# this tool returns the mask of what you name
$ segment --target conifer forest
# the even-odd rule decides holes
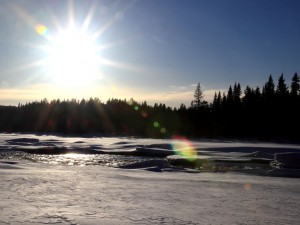
[[[179,108],[172,108],[160,103],[149,105],[145,102],[139,103],[134,100],[109,99],[105,104],[99,98],[62,100],[58,99],[49,101],[45,99],[16,106],[0,106],[0,132],[7,132],[57,133],[71,135],[93,134],[106,135],[119,135],[158,138],[171,137],[175,135],[180,135],[192,138],[246,138],[262,140],[287,140],[300,141],[300,82],[299,77],[296,72],[287,86],[283,73],[275,83],[271,74],[262,88],[246,86],[243,91],[239,82],[230,85],[227,92],[216,92],[211,104],[204,100],[206,94],[201,88],[200,82],[196,87],[189,106],[181,104]]]

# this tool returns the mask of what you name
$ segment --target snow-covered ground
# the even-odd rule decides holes
[[[192,141],[181,138],[170,140],[139,139],[133,138],[64,137],[28,134],[0,134],[0,224],[299,224],[300,200],[300,179],[283,177],[290,172],[297,174],[298,168],[283,168],[279,165],[276,171],[285,171],[277,177],[267,171],[273,170],[268,163],[276,160],[276,154],[291,152],[299,153],[300,146],[283,144],[244,142],[231,142],[206,140]],[[278,155],[278,165],[282,158],[286,159],[286,155]],[[179,167],[169,164],[173,160]],[[194,160],[198,162],[197,166],[193,167]],[[291,155],[297,159],[297,153]],[[186,159],[187,165],[181,162]]]

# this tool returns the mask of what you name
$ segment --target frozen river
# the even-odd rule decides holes
[[[203,140],[193,141],[178,137],[171,140],[139,139],[131,138],[66,137],[26,134],[0,134],[0,141],[0,224],[299,224],[300,179],[284,177],[290,172],[297,175],[298,169],[283,168],[277,167],[275,171],[285,171],[274,174],[268,162],[280,152],[299,152],[299,146],[284,144]],[[197,159],[200,164],[193,164]],[[184,159],[188,163],[181,163]]]

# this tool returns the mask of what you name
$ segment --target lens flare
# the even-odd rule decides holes
[[[147,118],[148,116],[148,114],[146,112],[142,111],[141,114],[143,118]]]
[[[166,128],[162,127],[160,130],[162,134],[166,133]]]
[[[42,36],[46,36],[48,32],[48,31],[47,27],[41,24],[37,24],[35,27],[35,31],[40,35]]]
[[[159,127],[159,122],[155,121],[153,124],[154,127],[157,128]]]
[[[249,183],[245,183],[243,187],[245,191],[246,190],[250,190],[251,188],[251,184]]]
[[[197,152],[193,146],[193,145],[189,140],[184,137],[176,136],[174,136],[174,141],[172,145],[172,148],[173,150],[176,154],[181,156],[190,161],[194,161],[197,157]]]

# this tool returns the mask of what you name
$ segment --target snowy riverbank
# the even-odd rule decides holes
[[[298,224],[299,205],[300,197],[299,188],[300,180],[292,178],[282,178],[254,176],[232,173],[187,173],[173,172],[155,173],[143,170],[128,170],[98,166],[73,166],[42,164],[23,161],[0,161],[0,177],[1,181],[0,188],[0,224],[116,224],[294,224]]]
[[[0,224],[151,224],[298,224],[300,194],[299,190],[300,178],[287,178],[292,176],[297,177],[298,155],[300,147],[296,145],[265,143],[202,140],[198,141],[191,141],[180,137],[170,140],[140,139],[132,138],[95,138],[64,137],[28,134],[0,134]],[[297,168],[285,168],[286,161]],[[274,162],[274,167],[270,166],[270,162]],[[290,156],[297,160],[292,161]]]

